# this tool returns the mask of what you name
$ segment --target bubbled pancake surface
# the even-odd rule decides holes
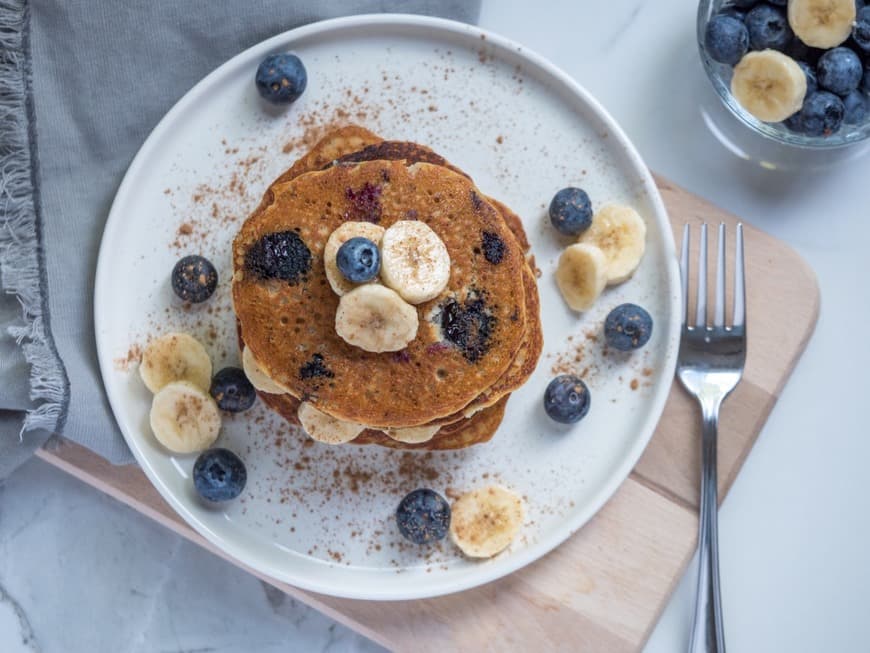
[[[522,343],[526,310],[522,277],[525,260],[518,246],[507,246],[499,264],[489,262],[480,250],[484,231],[514,245],[515,241],[500,214],[486,202],[481,202],[471,181],[443,167],[421,162],[407,167],[403,162],[378,160],[331,167],[321,172],[312,172],[272,186],[263,205],[247,220],[234,243],[233,300],[244,340],[269,376],[296,395],[312,401],[322,410],[338,418],[374,426],[412,426],[455,413],[488,388],[507,370]],[[334,319],[338,301],[324,275],[322,251],[329,234],[346,219],[369,219],[386,227],[398,220],[411,218],[423,220],[443,239],[452,259],[451,276],[447,288],[440,296],[417,307],[421,325],[416,339],[401,353],[370,353],[347,344],[335,333]],[[261,279],[245,270],[245,255],[249,247],[266,234],[295,229],[311,252],[311,270],[297,283]],[[440,314],[447,301],[456,300],[465,308],[476,299],[482,299],[492,332],[485,347],[460,349],[444,339],[440,326]]]

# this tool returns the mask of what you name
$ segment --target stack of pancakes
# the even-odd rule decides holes
[[[240,342],[277,393],[258,391],[264,402],[290,422],[298,423],[297,410],[303,400],[333,418],[367,426],[353,442],[398,448],[455,449],[490,440],[502,420],[508,396],[529,378],[541,354],[542,338],[536,280],[528,255],[529,246],[519,218],[502,204],[481,194],[468,176],[428,148],[414,143],[385,141],[364,128],[349,126],[330,133],[270,186],[257,210],[246,220],[233,244],[233,301],[238,322]],[[335,315],[339,300],[327,280],[322,256],[329,234],[347,220],[374,222],[385,228],[400,220],[422,220],[442,238],[451,258],[451,271],[447,286],[437,297],[416,306],[419,320],[418,336],[399,352],[372,353],[350,345],[335,333]],[[310,251],[310,266],[299,280],[263,279],[246,268],[246,252],[266,235],[294,230]],[[386,432],[426,425],[441,426],[430,440],[412,445],[392,438]]]

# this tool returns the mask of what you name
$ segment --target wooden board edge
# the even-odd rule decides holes
[[[803,355],[816,328],[821,310],[821,291],[816,273],[799,253],[789,245],[780,241],[800,267],[805,279],[806,286],[812,289],[812,309],[810,319],[799,340],[798,346],[789,366],[785,369],[773,393],[775,398],[778,399],[785,385],[791,377],[796,367]],[[763,424],[767,420],[770,410],[764,416]]]

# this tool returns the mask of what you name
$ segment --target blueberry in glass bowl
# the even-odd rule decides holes
[[[720,100],[740,123],[755,133],[779,143],[806,149],[832,149],[870,139],[870,11],[854,0],[790,0],[786,2],[751,0],[700,0],[698,13],[697,34],[702,64]]]

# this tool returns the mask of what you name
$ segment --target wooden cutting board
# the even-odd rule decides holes
[[[441,653],[448,651],[575,651],[612,653],[641,650],[696,547],[700,415],[691,398],[675,383],[655,435],[638,465],[609,503],[577,534],[543,559],[504,579],[464,593],[421,601],[385,603],[346,600],[311,594],[265,577],[267,582],[393,650]],[[748,226],[746,230],[749,353],[744,378],[724,405],[719,446],[720,498],[726,494],[814,329],[819,309],[819,294],[814,274],[791,248],[770,236]],[[115,467],[78,445],[62,441],[38,456],[118,499],[218,555],[222,554],[181,521],[135,465]],[[664,180],[658,180],[677,239],[684,223],[726,223],[732,233],[736,218]]]

